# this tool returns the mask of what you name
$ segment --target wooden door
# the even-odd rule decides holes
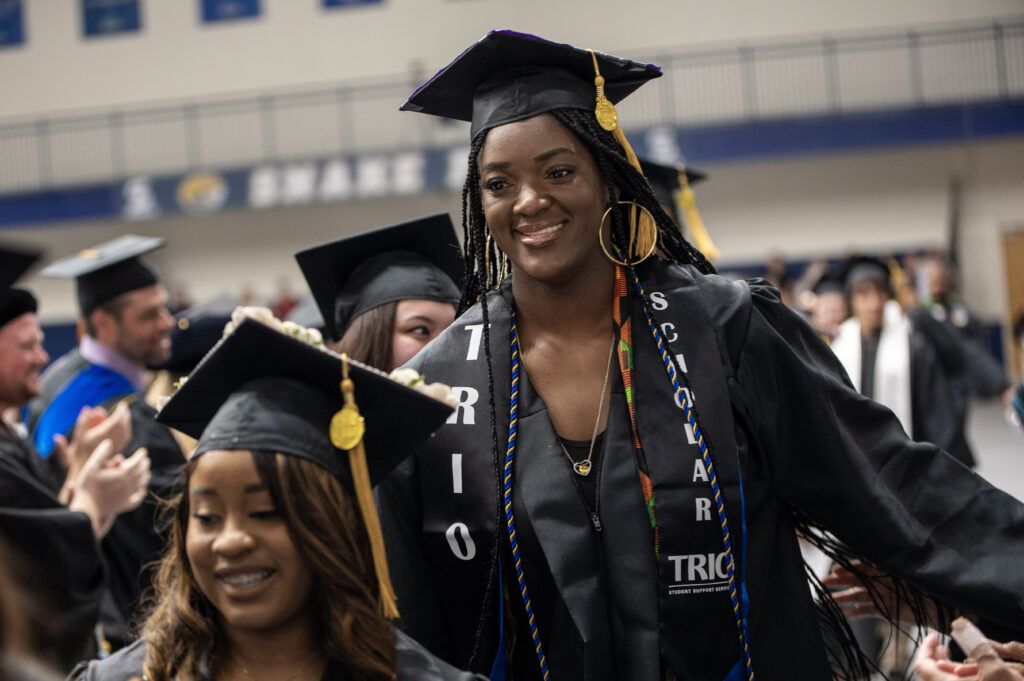
[[[1020,344],[1012,341],[1012,327],[1017,318],[1024,313],[1024,227],[1015,231],[1003,233],[1003,246],[1007,289],[1008,315],[1011,332],[1011,345],[1009,355],[1010,365],[1014,375],[1020,376],[1022,372],[1022,361]]]

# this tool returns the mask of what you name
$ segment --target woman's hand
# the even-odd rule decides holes
[[[849,619],[871,616],[883,617],[900,621],[909,624],[916,623],[910,608],[901,605],[893,578],[875,566],[856,560],[855,565],[863,577],[840,565],[833,566],[829,575],[822,580],[823,584],[830,589],[843,589],[833,593],[832,597],[843,609],[845,616]],[[926,600],[923,605],[927,625],[933,628],[940,626],[937,608],[931,600]],[[876,597],[880,599],[882,609],[872,598],[864,584],[864,577],[873,585]]]
[[[1024,662],[1024,644],[1013,642],[1003,644],[993,642],[989,644],[989,651],[984,653],[975,661],[969,660],[964,663],[956,663],[949,660],[948,649],[938,643],[938,634],[931,633],[927,636],[917,652],[914,662],[914,670],[920,681],[961,681],[965,679],[969,681],[1024,681],[1024,666],[1013,662],[1006,662],[1003,657]]]

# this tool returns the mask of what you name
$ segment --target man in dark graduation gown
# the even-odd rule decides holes
[[[41,275],[75,279],[79,309],[86,328],[78,347],[57,360],[44,374],[42,394],[30,403],[28,425],[32,439],[57,485],[62,481],[63,470],[51,454],[55,435],[69,435],[81,408],[100,405],[111,411],[119,402],[127,403],[131,413],[132,436],[125,452],[146,446],[152,463],[151,489],[160,496],[169,491],[185,459],[181,450],[168,429],[153,421],[154,410],[142,400],[146,367],[165,361],[170,356],[170,332],[174,322],[166,308],[167,295],[154,270],[139,257],[163,245],[163,239],[126,235],[50,264]],[[102,544],[109,572],[109,593],[103,607],[103,628],[115,648],[130,639],[129,625],[142,594],[149,586],[150,574],[142,568],[158,558],[164,543],[156,528],[157,501],[151,498],[130,514],[120,516]]]
[[[9,286],[37,257],[2,248],[0,252],[0,272],[4,273],[0,287],[0,414],[9,417],[0,419],[0,541],[3,545],[4,564],[23,595],[28,617],[20,623],[28,630],[29,646],[49,663],[68,671],[75,662],[93,655],[96,649],[95,629],[104,582],[104,572],[94,526],[101,524],[95,499],[80,499],[73,509],[65,507],[47,483],[41,460],[31,444],[17,433],[14,414],[39,390],[39,373],[49,359],[41,344],[42,334],[35,316],[37,304],[30,292]]]
[[[637,269],[672,354],[678,358],[715,459],[746,604],[752,664],[759,679],[823,679],[831,677],[794,530],[798,515],[831,532],[856,553],[948,604],[1017,631],[1024,629],[1024,573],[1014,567],[1024,560],[1024,505],[993,487],[933,445],[910,441],[891,411],[857,393],[829,348],[765,283],[735,283],[653,258]],[[621,379],[615,382],[596,484],[601,505],[596,526],[573,489],[568,466],[545,409],[520,365],[518,455],[512,479],[518,536],[551,678],[574,678],[569,670],[583,670],[585,679],[661,679],[667,666],[679,679],[724,679],[741,657],[732,609],[721,585],[722,540],[707,504],[711,489],[695,443],[678,450],[683,423],[650,336],[635,339],[638,418],[647,457],[658,481],[659,527],[673,521],[682,527],[669,546],[664,528],[657,560],[630,445],[630,427]],[[489,554],[495,531],[495,475],[489,451],[488,378],[477,304],[410,363],[430,380],[450,382],[461,401],[454,419],[377,489],[386,539],[405,630],[456,666],[468,666],[488,576]],[[494,385],[499,439],[509,426],[509,290],[489,295]],[[510,664],[518,679],[540,677],[506,550],[502,551],[503,586],[512,596],[506,606],[517,621],[517,642]],[[496,659],[499,620],[486,624],[478,671]],[[632,296],[633,319],[643,314]]]

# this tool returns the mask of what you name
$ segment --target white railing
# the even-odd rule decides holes
[[[303,90],[201,100],[0,124],[0,195],[119,181],[140,174],[174,174],[202,168],[228,168],[289,159],[444,146],[466,142],[467,130],[463,124],[396,111],[421,78],[369,83],[349,83]],[[621,104],[623,119],[636,128],[663,125],[682,127],[748,122],[757,120],[1024,98],[1024,20],[928,31],[893,33],[699,51],[678,50],[631,56],[662,65],[666,75]]]

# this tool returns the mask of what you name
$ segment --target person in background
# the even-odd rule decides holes
[[[333,349],[386,372],[404,364],[453,322],[464,268],[455,231],[447,214],[437,214],[332,242],[299,252],[295,256],[323,317],[325,333]]]
[[[146,620],[140,640],[107,659],[80,666],[71,677],[83,681],[200,681],[279,679],[305,681],[355,679],[370,681],[469,681],[473,676],[452,669],[392,627],[394,604],[370,488],[449,416],[452,407],[368,368],[251,319],[244,319],[227,335],[160,411],[159,420],[199,440],[186,468],[187,487],[172,504],[171,543],[159,569],[155,603]],[[334,430],[341,413],[356,430]]]
[[[855,388],[864,395],[885,405],[895,413],[907,433],[916,441],[934,443],[969,467],[976,463],[965,436],[966,393],[955,390],[930,338],[913,325],[893,298],[889,270],[881,261],[865,257],[853,261],[846,276],[845,286],[853,316],[840,326],[839,335],[832,341],[832,349],[848,373]]]
[[[846,294],[842,280],[838,275],[826,270],[813,287],[812,303],[810,307],[810,324],[826,342],[831,343],[839,333],[840,325],[849,318],[849,313]]]
[[[101,543],[108,571],[108,590],[102,613],[103,627],[109,641],[116,649],[132,638],[129,626],[142,593],[148,588],[151,571],[145,567],[157,559],[164,542],[156,528],[157,497],[169,493],[184,462],[184,455],[168,429],[153,420],[154,411],[142,398],[146,388],[147,367],[165,361],[171,353],[170,336],[173,320],[166,307],[167,295],[154,270],[139,257],[164,245],[163,239],[125,235],[54,262],[40,272],[45,276],[74,279],[80,316],[86,330],[77,348],[57,359],[43,374],[41,394],[29,403],[27,424],[33,444],[44,459],[55,486],[62,485],[66,472],[58,457],[52,456],[56,436],[72,438],[72,429],[82,409],[100,407],[112,412],[118,404],[125,404],[131,418],[131,436],[126,452],[145,446],[151,461],[150,490],[155,493],[131,513],[120,515]],[[83,462],[71,461],[72,469]]]
[[[789,307],[794,307],[794,289],[795,283],[793,277],[789,274],[787,262],[781,253],[777,252],[770,256],[766,262],[764,272],[760,275],[779,291],[782,302]]]
[[[137,507],[145,494],[150,464],[144,448],[125,460],[120,453],[131,429],[126,407],[118,408],[108,419],[103,408],[82,410],[70,446],[61,436],[56,455],[84,462],[71,473],[60,492],[52,487],[33,444],[22,437],[12,417],[40,390],[40,372],[48,361],[36,312],[38,303],[29,291],[11,286],[38,256],[0,247],[0,414],[4,415],[0,422],[0,538],[4,542],[3,566],[16,569],[10,575],[29,606],[18,625],[25,634],[27,648],[58,669],[68,671],[75,662],[96,652],[95,628],[98,620],[105,576],[97,541],[105,536],[117,514]]]
[[[987,348],[987,334],[984,326],[959,299],[954,288],[955,272],[951,264],[939,255],[932,255],[922,267],[927,288],[920,308],[909,313],[911,320],[931,341],[938,351],[939,357],[958,391],[965,393],[970,398],[989,398],[1000,396],[1006,401],[1012,393],[1012,387],[1002,366]],[[966,419],[969,399],[962,407]]]
[[[1024,430],[1024,378],[1017,385],[1004,393],[1003,400],[1007,410],[1007,420]],[[1021,356],[1024,357],[1024,311],[1015,319],[1012,329],[1013,342],[1021,349]]]
[[[406,366],[454,386],[460,400],[454,416],[376,488],[404,629],[449,662],[502,679],[741,679],[819,681],[832,676],[797,541],[797,529],[821,528],[815,538],[835,556],[862,555],[929,595],[1011,624],[1024,622],[1024,576],[1012,567],[1023,558],[1024,505],[987,484],[934,445],[910,441],[891,412],[853,390],[834,356],[813,330],[763,282],[731,282],[719,276],[655,200],[619,124],[614,104],[660,73],[656,67],[511,31],[491,31],[410,96],[403,109],[471,121],[471,148],[463,194],[466,279],[459,318]],[[511,276],[502,276],[503,253],[511,264]]]
[[[707,174],[680,163],[674,166],[667,166],[643,158],[639,159],[642,171],[649,183],[652,191],[662,208],[683,231],[688,228],[695,245],[708,260],[713,261],[719,257],[720,253],[714,245],[698,211],[692,186],[707,179]]]

